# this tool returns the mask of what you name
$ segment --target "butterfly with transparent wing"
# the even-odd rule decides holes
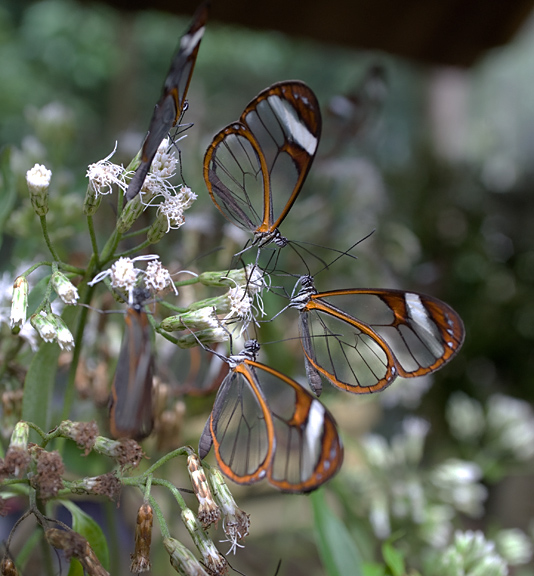
[[[199,442],[199,455],[203,460],[213,446],[219,468],[228,477],[238,484],[251,484],[266,478],[270,484],[285,492],[299,493],[313,491],[335,475],[343,462],[343,450],[334,419],[325,407],[305,389],[292,379],[269,367],[256,361],[259,348],[257,341],[248,340],[242,352],[226,359],[230,369],[217,394],[212,411]]]
[[[185,109],[187,92],[191,79],[198,52],[208,16],[209,2],[204,2],[198,9],[188,30],[181,38],[178,51],[172,61],[170,69],[165,81],[162,95],[155,107],[141,153],[141,162],[130,182],[125,195],[126,201],[130,201],[140,192],[155,155],[159,146],[172,127],[176,125]]]
[[[318,147],[321,130],[321,116],[318,102],[314,93],[305,83],[298,81],[283,81],[275,84],[264,90],[247,105],[239,120],[230,124],[215,135],[204,156],[204,178],[211,197],[219,211],[233,224],[253,234],[252,245],[260,248],[272,242],[281,247],[287,244],[287,239],[281,235],[279,228],[301,190]]]
[[[317,292],[312,275],[300,277],[296,287],[301,286],[300,290],[292,296],[289,306],[300,310],[299,325],[301,341],[305,355],[305,365],[310,386],[318,396],[321,392],[323,378],[338,388],[353,393],[370,393],[383,390],[398,377],[409,378],[425,375],[438,370],[453,358],[461,348],[465,335],[463,323],[459,315],[448,305],[436,298],[415,292],[389,289],[345,289]]]

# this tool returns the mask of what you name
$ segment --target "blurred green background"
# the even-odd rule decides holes
[[[210,23],[203,39],[188,97],[189,107],[185,120],[194,124],[180,144],[184,179],[199,196],[190,224],[157,247],[163,258],[187,266],[193,258],[226,242],[223,220],[210,203],[202,177],[202,157],[213,133],[238,117],[246,104],[261,90],[276,81],[296,78],[307,82],[318,96],[323,112],[323,140],[303,190],[281,230],[287,237],[343,250],[374,230],[374,234],[353,251],[359,260],[342,259],[317,278],[318,289],[349,287],[391,287],[427,292],[451,304],[464,319],[467,337],[460,355],[439,374],[414,410],[432,424],[427,450],[430,457],[462,453],[445,426],[444,407],[452,392],[460,390],[483,402],[492,394],[502,393],[532,402],[534,361],[534,172],[531,165],[534,154],[534,22],[529,21],[511,44],[486,55],[469,70],[424,67],[383,54],[353,51],[295,40],[276,33],[261,33]],[[31,3],[4,0],[0,7],[0,146],[13,145],[20,178],[34,162],[45,163],[54,173],[57,202],[76,215],[68,230],[54,230],[59,237],[72,238],[79,258],[90,249],[79,210],[87,184],[85,177],[86,166],[108,155],[119,141],[115,161],[126,165],[139,148],[177,43],[189,20],[158,13],[120,14],[104,6],[59,0]],[[319,574],[308,503],[304,497],[279,496],[266,487],[238,490],[252,514],[252,534],[234,564],[247,574],[274,574],[278,558],[284,559],[280,574]],[[367,405],[382,402],[375,425],[385,435],[395,430],[403,416],[414,411],[395,398],[407,384],[397,381],[380,399],[336,398],[336,393],[325,392],[349,448],[354,436],[373,428],[364,413]],[[0,271],[10,271],[44,251],[31,221],[20,214],[8,224],[0,252]],[[491,490],[485,517],[468,525],[486,527],[494,522],[526,528],[534,506],[531,497],[509,517],[510,469]],[[358,92],[361,104],[354,116],[343,120],[328,111],[332,97]],[[277,358],[277,367],[296,377],[302,370],[299,359]],[[269,339],[281,338],[293,327],[283,324],[269,330]],[[228,265],[227,252],[207,257],[212,267]],[[368,77],[373,65],[384,70],[384,82]],[[288,270],[295,263],[288,254],[281,264]],[[109,231],[104,220],[98,226],[103,239]],[[184,440],[195,442],[185,431]]]

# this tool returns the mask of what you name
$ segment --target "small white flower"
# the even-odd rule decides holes
[[[62,350],[71,351],[74,347],[74,339],[72,334],[65,324],[63,322],[58,326],[57,333],[57,340],[58,344]]]
[[[176,195],[182,206],[182,209],[185,210],[189,209],[197,198],[197,195],[192,191],[190,187],[183,185],[181,185]]]
[[[514,528],[499,531],[495,539],[496,548],[499,553],[509,564],[514,566],[529,563],[533,556],[533,544],[529,537],[520,529]]]
[[[155,176],[164,179],[172,178],[176,172],[177,160],[175,156],[175,151],[173,146],[169,147],[169,139],[165,137],[160,144],[152,162],[150,170]]]
[[[125,173],[124,168],[109,161],[115,152],[117,145],[116,143],[114,150],[104,159],[89,165],[86,175],[90,182],[93,189],[97,195],[107,195],[113,191],[112,186],[115,184],[125,191],[128,186],[123,177]]]
[[[60,272],[55,272],[52,276],[51,281],[54,288],[56,292],[60,298],[65,304],[74,305],[76,304],[79,297],[77,289],[70,281],[65,275]]]
[[[158,206],[158,214],[167,219],[167,232],[171,229],[179,229],[185,222],[182,205],[180,201],[177,197],[168,197]]]
[[[135,286],[137,279],[138,271],[134,266],[133,262],[130,258],[122,257],[112,265],[110,274],[112,287],[117,288],[131,289]]]
[[[135,268],[133,263],[136,261],[148,261],[160,259],[158,255],[144,255],[133,258],[122,257],[117,260],[110,268],[99,273],[87,285],[92,286],[101,281],[109,275],[111,278],[111,286],[114,288],[124,289],[128,292],[130,305],[133,301],[133,292],[137,282],[137,275],[146,273],[142,270]]]
[[[34,167],[27,171],[26,175],[26,179],[28,187],[31,193],[39,193],[43,191],[48,189],[50,183],[52,172],[43,165],[35,164]]]
[[[145,274],[145,286],[157,293],[162,292],[168,287],[172,287],[176,295],[178,291],[167,268],[164,268],[159,260],[149,261]]]
[[[446,418],[452,433],[458,440],[467,441],[478,440],[484,432],[485,424],[485,420],[482,407],[478,401],[468,396],[462,392],[456,392],[451,397],[447,405],[446,412]]]
[[[11,311],[10,321],[10,325],[12,329],[15,327],[22,328],[26,320],[26,314],[28,302],[28,282],[26,278],[22,276],[16,278],[13,287],[13,291]]]
[[[46,342],[52,342],[56,340],[57,334],[56,328],[52,322],[48,319],[48,315],[42,311],[41,312],[32,316],[30,320],[32,325],[38,332],[42,339]]]

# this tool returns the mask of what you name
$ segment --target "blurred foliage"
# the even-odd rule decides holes
[[[323,141],[301,196],[281,228],[284,236],[344,251],[374,230],[374,234],[352,250],[358,261],[345,256],[317,277],[318,289],[368,286],[400,288],[429,292],[452,305],[465,321],[467,338],[460,356],[436,376],[418,411],[432,423],[429,453],[453,455],[455,442],[445,427],[444,407],[451,393],[459,389],[482,401],[497,392],[533,401],[534,339],[534,209],[532,156],[534,152],[534,101],[531,96],[534,60],[532,23],[509,46],[486,56],[475,68],[449,77],[460,86],[463,99],[453,111],[461,128],[444,149],[435,110],[437,88],[446,91],[449,85],[436,83],[440,71],[425,69],[383,54],[361,53],[291,39],[276,33],[256,33],[209,22],[188,96],[190,106],[184,121],[194,124],[180,144],[184,179],[199,195],[197,220],[179,237],[166,238],[158,249],[162,259],[184,267],[219,244],[228,244],[222,220],[211,205],[202,178],[202,157],[213,133],[236,118],[254,95],[273,82],[296,77],[310,84],[323,106]],[[189,19],[149,12],[120,14],[102,5],[57,0],[29,3],[7,0],[0,6],[0,146],[12,145],[21,190],[25,171],[38,161],[54,171],[54,187],[49,216],[53,230],[54,202],[63,215],[72,214],[69,228],[52,232],[68,241],[71,261],[88,250],[79,237],[86,166],[110,153],[118,139],[117,162],[128,163],[140,146],[171,57]],[[271,505],[276,498],[263,488],[248,489],[254,529],[265,514],[270,517],[241,554],[250,573],[264,573],[267,560],[284,559],[281,574],[319,574],[310,526],[299,516],[306,513],[304,504]],[[383,433],[394,430],[406,410],[399,402],[392,409],[377,407],[381,399],[339,398],[325,391],[333,411],[345,409],[340,427],[347,437],[365,432],[376,422]],[[330,98],[360,89],[370,66],[379,64],[385,71],[385,94],[364,104],[363,120],[347,138],[347,120],[341,121],[326,111]],[[1,268],[10,272],[40,252],[40,238],[34,236],[34,213],[21,208],[7,224],[0,255]],[[277,368],[296,377],[303,368],[286,345],[265,347],[264,353],[277,361]],[[266,328],[263,340],[276,340],[297,334],[294,318]],[[302,261],[290,250],[279,257],[282,270],[302,272]],[[358,428],[353,415],[362,415],[361,402],[381,413]],[[224,268],[235,247],[205,257],[215,267]],[[330,250],[308,247],[328,263],[337,255]],[[323,267],[322,261],[305,257],[313,274]],[[46,122],[59,116],[63,123],[50,132]],[[382,396],[392,396],[407,382],[398,382]],[[105,215],[96,232],[106,237]],[[208,410],[194,403],[191,411]],[[192,442],[196,431],[185,434]],[[524,528],[525,517],[515,521]],[[498,505],[488,507],[499,515]]]

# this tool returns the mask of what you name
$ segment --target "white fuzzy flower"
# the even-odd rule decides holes
[[[43,165],[35,164],[34,167],[27,171],[26,175],[26,179],[28,187],[31,193],[39,193],[43,191],[48,189],[50,183],[52,172]]]
[[[116,151],[116,144],[114,149],[106,158],[88,166],[86,176],[89,180],[94,192],[98,195],[107,195],[113,191],[112,186],[115,184],[125,191],[128,186],[124,179],[125,172],[123,167],[112,163],[109,160]]]
[[[176,295],[178,291],[167,268],[164,268],[159,260],[153,260],[148,263],[145,273],[145,286],[157,293],[162,292],[168,287],[172,287]]]
[[[169,146],[169,139],[165,137],[160,144],[152,162],[150,171],[157,177],[163,179],[171,178],[176,172],[177,160],[175,156],[175,151],[173,146]]]

